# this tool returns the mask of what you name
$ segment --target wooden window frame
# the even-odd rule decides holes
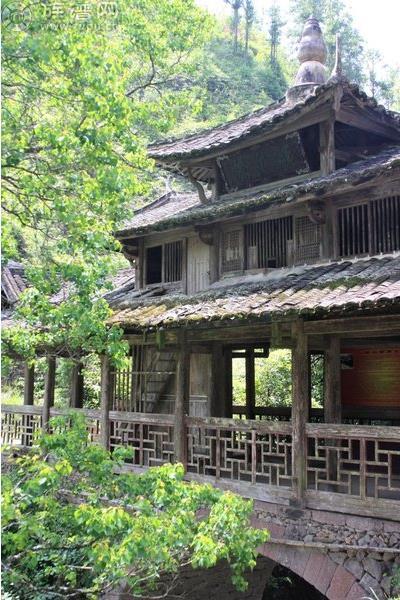
[[[185,247],[185,240],[181,238],[182,239],[172,240],[164,242],[153,243],[145,246],[143,250],[144,266],[143,272],[144,282],[144,288],[153,288],[161,285],[167,287],[175,287],[183,284],[185,276],[185,270],[184,265],[186,248]],[[173,244],[177,244],[181,244],[180,254],[181,252],[180,262],[181,278],[173,281],[165,281],[165,260],[166,254],[165,247]],[[147,262],[148,250],[161,245],[162,250],[161,253],[161,282],[151,283],[147,283]]]

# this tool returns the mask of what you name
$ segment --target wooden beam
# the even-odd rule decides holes
[[[314,321],[308,321],[304,323],[304,330],[307,335],[312,335],[335,334],[346,336],[354,335],[356,333],[363,333],[392,335],[394,336],[400,334],[400,315],[393,314],[367,317],[350,317],[344,318]]]
[[[185,417],[189,412],[190,374],[190,353],[185,334],[183,333],[180,340],[180,344],[177,357],[176,382],[176,392],[174,418],[174,448],[175,462],[179,462],[183,464],[185,471],[187,463],[187,447]]]
[[[335,122],[333,117],[319,124],[320,164],[320,168],[322,175],[327,175],[335,171],[336,166],[335,159],[335,139],[334,124]]]
[[[24,405],[30,405],[30,406],[34,405],[34,374],[35,370],[34,365],[30,365],[27,361],[24,364]]]
[[[100,443],[105,449],[109,449],[110,425],[110,421],[109,414],[111,406],[112,386],[110,363],[109,357],[103,353],[100,357],[101,371],[101,382],[100,405],[101,414],[100,421]]]
[[[385,137],[398,142],[400,139],[400,132],[390,125],[381,122],[374,116],[353,108],[347,107],[342,104],[340,109],[337,114],[337,120],[348,125]]]
[[[47,364],[47,368],[45,376],[45,380],[44,397],[42,413],[42,427],[44,431],[48,431],[48,424],[50,416],[50,409],[54,404],[55,380],[56,360],[54,356],[47,356],[46,362]]]
[[[306,460],[307,450],[306,423],[308,422],[309,406],[309,366],[308,341],[304,331],[304,325],[303,321],[299,320],[292,323],[292,335],[294,344],[292,352],[292,462],[293,478],[296,498],[298,505],[303,505],[304,501],[304,495],[306,488]]]
[[[83,393],[84,389],[83,374],[82,372],[83,366],[81,362],[78,362],[73,364],[71,375],[70,388],[70,407],[75,408],[83,408]]]

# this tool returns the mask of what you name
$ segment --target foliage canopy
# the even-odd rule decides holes
[[[224,558],[231,565],[233,583],[240,589],[246,589],[244,570],[254,567],[258,546],[267,540],[269,533],[251,528],[248,523],[253,503],[230,493],[223,493],[208,485],[184,482],[182,465],[167,465],[151,469],[143,475],[128,473],[115,474],[115,468],[130,456],[130,449],[118,448],[111,455],[101,447],[89,442],[84,418],[76,414],[71,416],[73,427],[67,428],[65,418],[53,419],[54,434],[43,436],[29,454],[11,460],[11,468],[3,477],[3,589],[23,600],[84,597],[97,599],[102,592],[115,588],[123,580],[136,596],[163,592],[175,584],[182,565],[208,569]]]

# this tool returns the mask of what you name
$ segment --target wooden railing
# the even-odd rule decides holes
[[[121,445],[133,448],[133,456],[126,464],[132,467],[147,468],[178,460],[186,463],[187,478],[208,481],[240,493],[244,496],[285,503],[300,501],[295,497],[296,479],[292,427],[291,422],[192,417],[185,417],[183,423],[186,442],[184,456],[176,456],[174,444],[175,420],[173,415],[150,414],[110,411],[109,416],[109,446],[111,450]],[[306,487],[302,504],[309,507],[397,519],[400,506],[400,427],[361,426],[357,425],[307,423],[306,428],[306,458],[305,463]],[[42,426],[41,407],[31,406],[2,406],[2,444],[30,446],[37,430]],[[101,440],[101,411],[81,409],[86,417],[91,440]],[[69,412],[52,408],[51,417]]]
[[[109,413],[110,419],[109,446],[111,451],[118,446],[126,446],[133,449],[133,455],[132,459],[128,461],[133,465],[141,467],[146,467],[159,466],[166,463],[175,461],[174,450],[174,415],[167,415],[123,412],[113,411]]]
[[[343,422],[347,424],[366,425],[379,425],[383,423],[386,425],[400,426],[400,408],[381,409],[373,407],[364,408],[355,406],[356,407],[343,407],[342,412]],[[255,420],[278,421],[291,421],[291,406],[285,406],[275,407],[269,406],[257,406],[253,408]],[[323,408],[313,408],[310,410],[309,421],[312,423],[324,423],[324,412]],[[233,405],[232,410],[233,416],[242,420],[246,419],[247,408],[243,405]]]

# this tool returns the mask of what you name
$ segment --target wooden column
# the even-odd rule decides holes
[[[212,346],[211,367],[212,390],[211,397],[211,416],[218,417],[225,417],[227,408],[225,384],[224,361],[223,345],[219,342],[213,342]]]
[[[333,335],[328,337],[328,347],[325,353],[325,366],[324,389],[324,418],[326,423],[341,423],[341,373],[340,350],[340,337]]]
[[[54,356],[47,356],[47,369],[45,377],[45,382],[44,397],[42,415],[42,427],[45,432],[48,428],[48,424],[50,416],[50,409],[54,404],[55,380],[56,360]]]
[[[320,135],[320,168],[322,175],[327,175],[335,170],[336,166],[335,161],[335,151],[334,128],[334,124],[335,122],[333,116],[331,118],[321,123],[319,127]]]
[[[246,350],[245,366],[246,378],[246,418],[251,420],[255,418],[255,373],[254,354],[254,350],[250,348]]]
[[[109,414],[111,402],[112,384],[110,364],[109,356],[102,354],[100,357],[101,369],[101,388],[100,407],[101,411],[100,438],[101,445],[106,449],[109,449],[110,423],[109,418]]]
[[[294,488],[298,505],[303,505],[304,494],[306,487],[306,462],[307,450],[306,425],[309,415],[309,365],[308,342],[306,334],[304,332],[304,322],[299,320],[292,323],[292,335],[293,341],[292,362],[292,464],[294,483]]]
[[[340,351],[340,337],[333,335],[328,337],[328,346],[325,353],[324,402],[324,417],[325,423],[341,423],[341,374]],[[339,476],[338,469],[338,454],[333,447],[341,444],[337,440],[329,439],[327,441],[330,447],[327,452],[327,468],[329,481],[334,482],[338,481]],[[332,491],[335,491],[335,484],[333,483]]]
[[[82,370],[83,366],[81,362],[78,362],[73,364],[71,375],[70,388],[70,407],[75,408],[82,408],[83,404],[83,375]]]
[[[29,363],[25,362],[24,367],[24,405],[28,405],[32,406],[34,403],[34,365],[29,365]]]
[[[232,350],[228,348],[225,348],[224,353],[224,374],[225,384],[224,388],[225,398],[225,416],[228,418],[232,418],[233,408],[233,400],[232,377]]]
[[[177,358],[176,383],[176,392],[175,405],[174,442],[175,462],[182,463],[186,471],[187,459],[187,447],[185,417],[189,411],[189,392],[190,356],[190,352],[184,335],[182,335],[180,340]]]

